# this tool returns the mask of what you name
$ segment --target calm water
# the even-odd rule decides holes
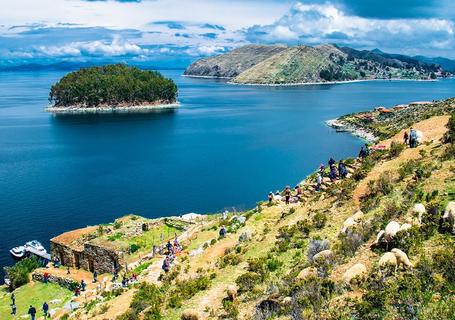
[[[455,94],[455,80],[432,82],[374,82],[337,85],[277,88],[232,86],[218,81],[179,77],[182,71],[164,71],[165,74],[175,79],[179,86],[182,107],[174,112],[132,116],[125,115],[117,116],[55,117],[43,112],[49,88],[63,74],[56,72],[26,73],[0,73],[0,267],[12,263],[8,251],[12,247],[36,238],[48,246],[48,239],[64,231],[88,225],[111,221],[117,217],[130,213],[151,217],[181,214],[189,212],[212,212],[226,208],[249,208],[271,191],[297,182],[330,156],[338,158],[357,154],[361,142],[347,134],[338,134],[324,126],[323,121],[347,113],[367,109],[379,105],[388,106],[409,101],[445,98]]]

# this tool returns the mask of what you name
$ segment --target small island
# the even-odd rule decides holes
[[[84,68],[67,74],[51,87],[49,98],[51,105],[44,110],[57,114],[105,113],[122,112],[145,112],[178,107],[177,96],[177,86],[172,80],[166,78],[158,72],[140,69],[122,64],[116,64],[96,67]]]

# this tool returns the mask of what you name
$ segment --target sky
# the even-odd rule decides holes
[[[296,45],[300,44],[313,45],[323,43],[331,43],[361,49],[380,49],[385,52],[455,58],[455,0],[304,0],[300,1],[274,0],[24,0],[1,0],[3,5],[0,14],[0,65],[28,63],[49,63],[61,61],[117,61],[139,63],[160,63],[164,61],[176,61],[176,64],[188,62],[200,57],[222,53],[242,45],[253,43]]]

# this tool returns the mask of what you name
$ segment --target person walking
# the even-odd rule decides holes
[[[11,301],[14,306],[16,303],[16,298],[14,292],[11,294]]]
[[[36,308],[31,305],[30,306],[28,312],[29,316],[30,314],[31,320],[35,320],[37,310],[36,312]]]
[[[289,186],[286,186],[285,191],[284,189],[285,199],[285,204],[288,205],[290,203],[291,191]]]
[[[49,315],[48,313],[49,309],[49,304],[48,306],[47,302],[44,302],[42,307],[44,316],[46,319]]]
[[[96,269],[93,273],[93,283],[96,283],[97,281],[97,274]]]
[[[84,280],[82,279],[80,284],[81,290],[81,291],[85,291],[86,289],[86,284]]]
[[[11,307],[11,315],[16,315],[17,309],[16,304],[12,304]]]
[[[341,159],[338,165],[338,171],[341,179],[345,179],[348,173],[346,167],[346,166],[342,160]]]
[[[405,131],[403,137],[403,141],[406,146],[408,144],[409,136],[407,131]]]
[[[318,191],[318,193],[321,189],[322,181],[322,174],[320,172],[317,174],[316,183],[317,181],[316,191]]]

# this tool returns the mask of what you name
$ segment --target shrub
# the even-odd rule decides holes
[[[239,292],[243,292],[250,291],[253,289],[255,285],[261,282],[261,276],[254,272],[248,271],[240,276],[236,279],[236,283],[239,289]]]
[[[324,213],[318,212],[313,216],[312,222],[315,228],[320,229],[322,229],[325,225],[327,220],[327,216]]]
[[[152,320],[157,320],[162,318],[161,311],[161,307],[164,300],[164,296],[160,289],[154,284],[149,284],[144,282],[140,286],[138,290],[134,295],[133,299],[130,306],[130,310],[124,314],[117,318],[117,320],[128,320],[139,319],[139,314],[147,308],[147,319]]]
[[[228,265],[238,265],[241,261],[242,263],[242,258],[240,254],[236,253],[229,253],[220,258],[218,265],[219,268],[223,268],[227,266]]]
[[[269,258],[266,263],[267,267],[270,272],[274,272],[280,268],[283,264],[282,262],[275,258]]]
[[[131,253],[135,253],[136,252],[140,249],[140,245],[136,244],[131,244],[129,248],[129,252]]]
[[[29,274],[35,269],[40,267],[40,263],[38,262],[37,258],[33,257],[34,258],[26,258],[16,263],[14,266],[5,268],[6,273],[11,282],[10,287],[13,290],[19,287],[28,283],[29,281]]]
[[[113,225],[114,229],[119,229],[122,225],[123,224],[119,221],[115,221]]]
[[[224,298],[222,301],[223,308],[226,313],[225,317],[229,319],[237,319],[239,314],[238,304],[234,301],[234,302],[227,298]]]
[[[405,145],[399,142],[393,141],[391,144],[389,151],[389,154],[391,158],[393,158],[398,157],[405,148]]]
[[[187,300],[193,297],[197,293],[201,291],[206,290],[210,285],[210,279],[205,275],[200,275],[197,277],[181,281],[177,281],[176,286],[169,294],[170,297],[168,305],[172,308],[178,308],[182,306],[182,301]]]

